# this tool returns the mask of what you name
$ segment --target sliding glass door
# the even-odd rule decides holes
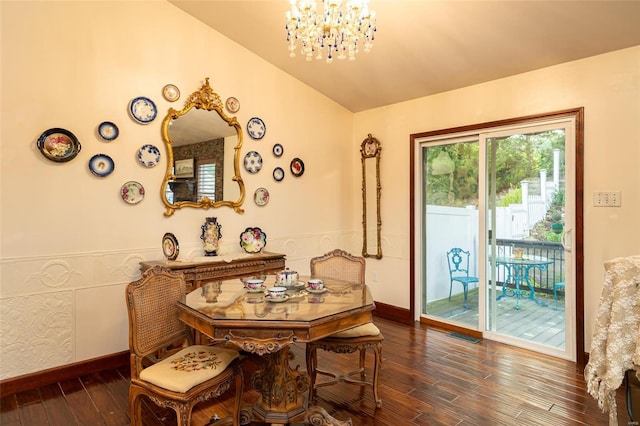
[[[511,127],[488,129],[475,133],[426,138],[419,145],[421,163],[420,212],[422,275],[420,312],[424,317],[457,327],[481,332],[485,337],[569,359],[575,359],[575,306],[570,302],[575,295],[572,244],[575,210],[566,196],[575,190],[567,160],[574,147],[573,118],[545,122],[526,123]]]

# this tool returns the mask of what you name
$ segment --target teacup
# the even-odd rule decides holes
[[[260,279],[250,279],[245,281],[245,287],[248,289],[252,290],[257,289],[263,286],[264,282],[264,280]]]
[[[311,279],[309,280],[308,281],[308,285],[310,289],[315,290],[322,290],[324,287],[324,281],[320,279]]]
[[[286,288],[284,287],[277,286],[273,287],[270,287],[268,291],[270,298],[275,299],[280,299],[285,297],[286,293]]]

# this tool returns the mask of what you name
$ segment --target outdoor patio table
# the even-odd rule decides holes
[[[529,287],[530,293],[528,297],[536,303],[542,306],[547,306],[547,303],[536,298],[534,287],[530,280],[529,275],[531,269],[536,268],[542,271],[547,269],[547,266],[554,261],[540,256],[504,257],[503,255],[496,258],[496,264],[506,266],[508,274],[505,284],[502,288],[502,294],[498,296],[498,300],[505,296],[516,297],[515,309],[519,309],[519,299],[524,293],[520,286],[523,282]],[[512,294],[509,294],[506,285],[512,278],[515,284],[515,289]]]
[[[251,383],[260,396],[254,405],[241,410],[242,425],[254,421],[275,424],[287,424],[302,421],[317,424],[348,425],[350,420],[342,422],[331,417],[321,407],[308,407],[308,393],[309,379],[306,372],[291,368],[289,363],[293,356],[288,349],[291,344],[310,342],[370,322],[375,305],[368,286],[325,278],[325,292],[313,292],[305,286],[305,278],[301,276],[302,281],[290,286],[284,301],[270,301],[264,290],[250,291],[244,288],[242,279],[210,282],[186,295],[185,300],[178,303],[179,316],[182,321],[215,341],[232,344],[243,351],[261,356],[264,362],[263,368],[252,376]],[[274,286],[275,276],[268,276],[264,289]]]

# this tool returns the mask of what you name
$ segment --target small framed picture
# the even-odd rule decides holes
[[[194,178],[194,160],[192,157],[191,159],[177,160],[175,162],[175,178]]]

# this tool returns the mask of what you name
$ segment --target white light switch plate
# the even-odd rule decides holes
[[[621,192],[617,192],[594,192],[594,207],[621,207]]]

